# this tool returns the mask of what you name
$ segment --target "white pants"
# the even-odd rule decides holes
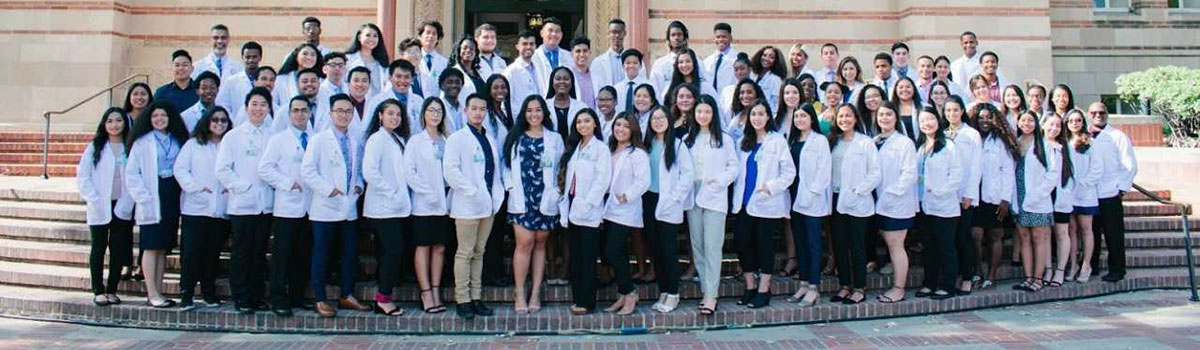
[[[693,262],[700,278],[701,290],[704,296],[708,298],[717,298],[720,278],[725,229],[726,213],[696,207],[686,211],[692,251]]]

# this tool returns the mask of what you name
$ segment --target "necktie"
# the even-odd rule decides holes
[[[217,57],[215,61],[215,63],[217,70],[216,74],[217,72],[218,77],[222,76],[223,71],[222,66],[223,66],[222,61],[222,57]]]
[[[715,91],[718,87],[717,83],[719,79],[719,70],[722,64],[723,60],[723,53],[718,53],[718,59],[714,68],[712,85]]]
[[[612,52],[612,56],[614,56],[610,60],[612,64],[612,69],[611,73],[613,77],[612,78],[612,83],[614,84],[622,80],[623,80],[623,70],[621,66],[622,64],[619,53]]]
[[[420,84],[421,78],[419,74],[416,75],[418,76],[414,76],[412,80],[412,88],[414,93],[420,96],[425,96],[422,89]]]
[[[300,136],[300,143],[303,150],[307,150],[308,140],[307,132],[303,130]]]
[[[525,68],[529,77],[529,81],[530,81],[533,88],[532,90],[536,92],[540,89],[537,82],[536,76],[536,72],[532,64],[527,64]]]
[[[634,111],[633,101],[634,97],[634,91],[635,89],[634,82],[630,81],[626,92],[626,99],[625,110],[630,112]]]
[[[346,180],[346,190],[349,191],[350,189],[352,164],[350,162],[350,149],[348,143],[348,136],[344,135],[338,135],[338,139],[344,163],[345,172]]]
[[[557,50],[551,49],[546,49],[545,53],[548,60],[552,69],[557,68],[558,66],[558,54]]]
[[[898,72],[900,76],[906,76],[908,68],[906,67],[902,67],[898,69]]]
[[[432,74],[432,55],[428,53],[425,56],[425,64],[428,72],[429,70]]]

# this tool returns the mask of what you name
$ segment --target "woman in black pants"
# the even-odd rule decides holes
[[[693,161],[688,150],[672,129],[676,113],[667,113],[664,107],[656,107],[652,112],[644,143],[648,145],[649,192],[642,204],[643,221],[647,223],[646,232],[654,252],[654,260],[659,262],[658,280],[660,292],[660,302],[654,305],[654,310],[664,313],[669,313],[677,307],[679,302],[678,288],[680,271],[677,239],[683,223],[683,210],[692,206],[689,201],[694,179]],[[695,103],[694,98],[687,100],[680,98],[677,105],[686,105],[689,110]],[[684,95],[677,92],[692,89],[687,85],[679,85],[674,92],[678,95]]]
[[[649,185],[649,161],[643,146],[640,129],[635,115],[630,112],[622,112],[616,118],[611,129],[612,133],[608,140],[608,147],[612,155],[613,176],[604,208],[605,234],[604,246],[606,259],[613,268],[619,298],[604,312],[615,312],[619,315],[628,315],[635,311],[639,297],[633,283],[629,261],[628,242],[633,229],[645,227],[644,206],[642,202],[646,195]]]
[[[943,106],[942,115],[946,137],[954,141],[957,152],[961,161],[962,177],[959,188],[960,206],[960,215],[956,228],[956,250],[958,261],[958,272],[961,279],[956,294],[967,295],[971,293],[974,281],[978,278],[977,268],[979,260],[971,230],[975,209],[979,202],[982,164],[982,140],[979,133],[965,118],[965,103],[957,96],[949,96]]]
[[[408,117],[404,107],[397,100],[389,99],[381,103],[374,112],[365,134],[366,142],[363,153],[362,173],[367,185],[365,193],[363,217],[370,218],[379,241],[379,259],[377,273],[379,283],[375,298],[374,312],[390,316],[401,316],[404,312],[392,301],[392,294],[400,276],[401,256],[405,250],[403,237],[405,224],[412,211],[409,191],[404,172],[405,148],[409,135]]]
[[[920,290],[933,299],[944,299],[954,296],[955,284],[958,274],[958,263],[956,242],[957,222],[961,213],[959,190],[959,185],[963,176],[963,167],[954,142],[947,140],[938,118],[936,108],[931,106],[919,113],[917,122],[921,135],[917,141],[918,171],[917,193],[920,201],[921,227],[926,239],[924,288]]]
[[[125,143],[130,127],[121,108],[112,107],[104,112],[92,140],[79,160],[76,179],[81,198],[87,203],[87,221],[91,234],[92,243],[89,264],[94,304],[101,306],[118,304],[122,301],[116,295],[122,267],[131,264],[132,244],[132,201],[125,189],[123,178],[126,157]],[[104,279],[104,257],[106,250],[110,250],[108,278]]]
[[[176,178],[183,192],[181,196],[182,231],[181,236],[181,311],[189,311],[195,308],[194,291],[196,284],[200,284],[205,305],[209,307],[220,306],[215,282],[221,249],[230,233],[230,225],[226,217],[227,192],[215,176],[217,153],[222,137],[230,128],[230,117],[224,108],[216,106],[203,115],[194,128],[192,137],[182,148],[173,169]]]
[[[868,223],[875,213],[874,202],[871,194],[882,178],[876,155],[878,151],[870,137],[855,131],[857,124],[861,122],[853,105],[843,103],[837,107],[837,116],[830,134],[832,172],[831,183],[835,208],[831,223],[831,235],[841,289],[831,298],[831,302],[854,304],[865,301],[866,273],[866,254],[865,237],[868,233]]]

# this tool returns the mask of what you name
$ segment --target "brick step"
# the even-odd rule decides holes
[[[41,132],[0,132],[0,142],[43,142],[45,135]],[[62,142],[83,143],[90,142],[94,136],[92,133],[72,132],[50,132],[50,143]]]
[[[83,205],[84,203],[74,185],[68,190],[35,190],[20,188],[0,188],[0,200],[5,201],[36,202]]]
[[[7,176],[41,176],[43,172],[43,168],[41,164],[34,165],[28,164],[0,164],[0,175]],[[49,175],[55,177],[74,177],[76,174],[76,165],[64,165],[50,164],[47,168]]]
[[[815,307],[801,307],[778,296],[765,308],[751,309],[735,305],[733,298],[722,299],[717,313],[712,316],[699,315],[692,301],[686,301],[672,313],[662,314],[649,310],[649,300],[640,301],[637,313],[629,316],[601,313],[578,316],[570,315],[567,309],[569,303],[549,302],[539,313],[516,315],[510,303],[490,303],[497,315],[466,321],[456,316],[453,311],[436,314],[423,314],[415,302],[400,302],[406,315],[392,317],[357,311],[340,310],[337,318],[321,318],[309,310],[298,310],[292,318],[281,318],[268,313],[238,315],[229,302],[218,308],[182,312],[177,309],[155,309],[145,306],[143,295],[126,295],[122,305],[103,307],[92,306],[90,293],[0,285],[0,314],[45,320],[125,327],[171,330],[272,333],[373,334],[379,333],[425,335],[444,333],[467,334],[541,335],[552,334],[626,334],[671,332],[839,321],[922,315],[1075,299],[1130,291],[1160,288],[1178,288],[1187,285],[1188,279],[1185,268],[1165,269],[1131,269],[1124,280],[1116,283],[1107,283],[1096,280],[1085,284],[1074,283],[1033,293],[1011,290],[1016,281],[1002,282],[994,288],[942,301],[915,298],[909,289],[909,300],[895,304],[884,304],[873,301],[879,291],[868,292],[868,302],[852,305],[827,302],[827,292]],[[1169,305],[1186,306],[1186,300],[1168,301]]]
[[[18,142],[0,142],[0,152],[27,153],[41,153],[44,148],[42,143]],[[87,148],[87,143],[60,143],[52,142],[49,149],[51,153],[82,153]]]
[[[17,164],[41,164],[43,155],[40,153],[0,153],[0,163]],[[77,165],[81,157],[81,153],[50,153],[48,156],[48,164],[53,165]]]
[[[1152,199],[1150,197],[1135,190],[1134,191],[1127,193],[1123,196],[1123,201],[1149,201]],[[1150,189],[1149,191],[1153,194],[1165,200],[1171,200],[1171,190],[1156,190]]]

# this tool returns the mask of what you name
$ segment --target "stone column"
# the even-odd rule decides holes
[[[381,27],[382,35],[379,42],[384,45],[389,57],[395,57],[395,49],[397,41],[396,38],[396,0],[377,0],[376,23]]]
[[[627,34],[626,41],[627,47],[635,48],[647,55],[649,54],[648,47],[648,0],[628,0],[629,4],[629,11],[627,19]]]

